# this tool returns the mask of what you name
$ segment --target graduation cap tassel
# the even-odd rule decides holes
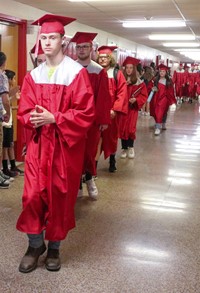
[[[37,60],[39,48],[40,36],[41,27],[39,25],[39,21],[38,24],[38,31],[36,43],[35,51],[34,56],[35,58],[34,63],[34,67],[37,67]]]

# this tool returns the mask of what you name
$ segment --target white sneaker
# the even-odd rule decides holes
[[[96,200],[98,195],[98,190],[95,183],[93,178],[91,179],[86,181],[86,184],[88,192],[89,197]]]
[[[14,178],[9,176],[8,176],[1,171],[0,172],[0,176],[4,179],[6,184],[9,184],[14,181]]]
[[[134,148],[129,148],[128,151],[128,158],[133,159],[135,156]]]
[[[156,136],[160,135],[161,130],[158,128],[156,128],[154,133]]]
[[[166,129],[166,124],[164,122],[162,125],[162,130],[166,130],[167,128]]]
[[[120,158],[124,158],[123,159],[127,157],[127,150],[123,149],[122,150],[120,157]]]
[[[79,198],[83,197],[83,189],[79,189],[78,191],[77,198]]]

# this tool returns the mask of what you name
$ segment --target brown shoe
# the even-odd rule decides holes
[[[41,255],[45,252],[46,248],[46,246],[44,242],[43,245],[38,248],[34,248],[30,246],[28,247],[27,251],[23,257],[19,266],[19,271],[23,273],[28,273],[34,270],[37,266],[38,260],[40,255]]]
[[[47,255],[46,259],[45,264],[46,269],[50,271],[56,271],[60,270],[61,266],[61,264],[59,254],[59,250],[57,249],[48,249]]]

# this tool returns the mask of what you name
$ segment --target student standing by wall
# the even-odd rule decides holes
[[[8,188],[10,184],[10,177],[6,175],[2,172],[2,157],[3,137],[3,127],[2,122],[8,122],[10,118],[10,109],[9,94],[8,96],[9,90],[9,86],[7,76],[5,75],[6,61],[6,57],[5,53],[1,52],[0,53],[0,187],[1,189],[6,188]]]

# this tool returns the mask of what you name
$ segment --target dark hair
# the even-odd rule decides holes
[[[138,71],[141,76],[144,71],[143,67],[141,63],[140,62],[137,66],[137,71]]]
[[[0,53],[0,66],[2,66],[6,61],[6,57],[5,53],[1,52]]]
[[[12,80],[16,74],[15,73],[14,71],[10,70],[5,70],[5,73],[8,78],[8,79]]]
[[[152,62],[150,63],[150,67],[152,67],[155,71],[156,67],[155,64],[156,63]]]
[[[151,67],[150,66],[146,66],[145,68],[144,66],[144,71],[145,71],[143,75],[144,80],[148,83],[149,81],[153,79],[154,75]]]
[[[166,76],[165,74],[166,82],[166,87],[169,87],[173,85],[172,80],[170,77],[168,72],[166,70]],[[157,88],[158,84],[159,81],[160,77],[159,71],[158,73],[155,77],[154,82],[154,84]]]

